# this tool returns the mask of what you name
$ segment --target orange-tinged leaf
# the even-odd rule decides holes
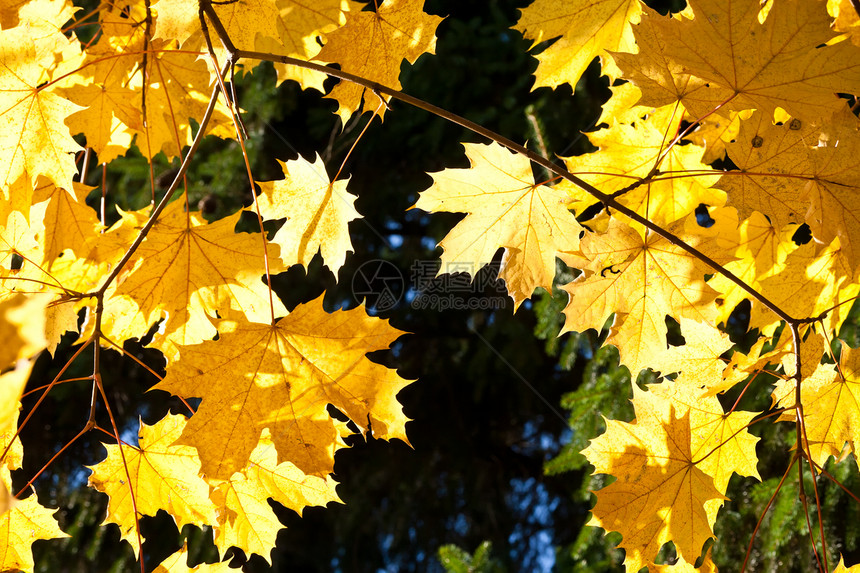
[[[173,517],[180,529],[184,524],[213,525],[217,522],[215,507],[209,499],[209,485],[199,476],[200,462],[195,448],[185,445],[174,444],[186,426],[185,416],[169,414],[154,425],[140,424],[138,449],[125,445],[121,454],[119,444],[105,444],[108,453],[106,459],[90,468],[93,472],[89,479],[90,486],[109,495],[110,499],[105,523],[116,523],[120,528],[121,536],[139,553],[137,522],[134,510],[136,505],[138,519],[144,515],[154,516],[161,508]]]
[[[336,274],[345,261],[346,253],[353,251],[348,229],[348,222],[361,217],[354,207],[355,196],[346,192],[347,180],[330,182],[322,158],[318,156],[313,164],[301,158],[281,164],[285,179],[271,182],[259,182],[262,192],[257,201],[264,219],[288,219],[276,233],[272,242],[280,246],[281,259],[287,267],[297,263],[307,267],[318,251],[328,267]]]
[[[759,109],[771,115],[778,106],[807,122],[826,117],[839,110],[844,103],[835,94],[839,92],[860,93],[860,48],[846,41],[827,45],[837,34],[831,30],[825,3],[805,0],[788,0],[773,3],[763,23],[758,22],[761,3],[757,0],[690,0],[694,19],[677,19],[649,14],[634,31],[649,29],[646,33],[661,39],[657,51],[641,49],[637,56],[623,56],[617,61],[623,70],[636,72],[662,87],[663,93],[655,94],[648,84],[633,78],[646,94],[660,96],[649,99],[650,105],[663,105],[675,100],[671,94],[676,91],[674,76],[669,76],[659,62],[665,60],[672,61],[688,73],[708,83],[708,87],[695,90],[695,100],[684,98],[685,106],[698,118],[724,103],[730,110]]]
[[[127,296],[137,304],[146,323],[151,325],[163,317],[167,320],[152,343],[173,359],[176,355],[175,345],[193,344],[213,337],[217,331],[211,322],[220,313],[223,317],[228,309],[240,312],[252,320],[271,320],[269,289],[260,279],[265,273],[262,238],[259,234],[235,233],[234,228],[240,216],[239,212],[210,224],[197,213],[184,213],[182,201],[176,201],[167,207],[130,262],[133,268],[123,279],[117,290],[117,296]],[[282,269],[277,265],[278,247],[270,244],[268,248],[270,271],[274,274]],[[273,297],[275,313],[282,314],[286,312],[277,298]]]
[[[405,440],[405,417],[394,395],[409,383],[394,372],[367,359],[365,353],[387,348],[402,332],[390,327],[386,321],[367,316],[363,309],[325,313],[320,299],[297,308],[274,325],[244,322],[219,324],[220,339],[181,348],[179,360],[168,369],[166,378],[155,387],[186,397],[200,397],[203,401],[183,433],[182,442],[196,446],[201,457],[203,473],[209,478],[227,479],[246,465],[265,428],[270,430],[280,460],[290,460],[306,474],[324,476],[332,471],[334,450],[341,445],[339,426],[328,415],[326,407],[331,404],[345,414],[364,432],[370,426],[376,438]]]
[[[346,12],[346,24],[326,36],[326,43],[315,59],[325,62],[338,63],[342,70],[399,90],[401,86],[399,79],[401,65],[404,59],[412,63],[423,53],[434,53],[436,40],[435,31],[442,18],[424,13],[422,8],[424,0],[383,0],[377,12],[361,11]],[[336,99],[339,104],[337,113],[345,124],[350,115],[361,108],[366,89],[352,82],[341,82],[326,96]],[[374,96],[367,106],[374,110],[379,103]],[[384,105],[379,113],[384,114]]]
[[[533,89],[543,86],[555,87],[565,82],[575,87],[580,78],[595,57],[601,57],[604,61],[608,51],[633,51],[635,47],[631,25],[638,23],[642,9],[641,0],[577,0],[560,3],[556,0],[537,0],[521,11],[521,16],[514,28],[522,32],[527,39],[531,39],[534,45],[561,36],[559,40],[537,55],[539,64],[535,73],[536,79]],[[617,77],[617,70],[613,67],[603,72],[615,70],[610,76]]]
[[[539,286],[551,291],[556,266],[555,259],[557,254],[577,249],[582,228],[567,207],[569,196],[563,190],[535,184],[530,162],[520,155],[514,155],[498,144],[483,145],[466,143],[465,147],[472,166],[467,169],[449,169],[432,175],[435,183],[421,194],[415,207],[431,212],[464,212],[469,214],[442,240],[442,271],[454,264],[458,270],[468,269],[473,278],[480,268],[491,262],[497,250],[504,246],[505,253],[499,275],[506,283],[508,291],[517,307]]]
[[[583,453],[595,467],[595,473],[613,474],[617,481],[596,492],[597,500],[589,524],[620,532],[623,538],[619,546],[626,550],[625,564],[627,572],[634,573],[653,560],[664,543],[672,540],[680,556],[694,562],[707,539],[713,536],[712,528],[716,515],[716,507],[705,508],[708,502],[726,499],[715,486],[713,478],[699,468],[691,448],[691,414],[686,405],[675,406],[668,399],[640,390],[633,384],[636,419],[633,423],[606,420],[607,431],[593,440]]]
[[[53,515],[57,510],[47,508],[39,504],[36,495],[32,495],[16,503],[14,507],[0,516],[0,571],[33,571],[34,565],[31,547],[34,541],[67,537],[69,536],[60,530]]]

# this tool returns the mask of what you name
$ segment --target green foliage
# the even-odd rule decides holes
[[[438,559],[448,573],[504,573],[505,569],[492,555],[492,544],[485,540],[475,551],[472,555],[458,546],[451,544],[440,547],[438,551]]]

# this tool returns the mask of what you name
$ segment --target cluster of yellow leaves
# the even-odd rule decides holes
[[[539,53],[535,86],[575,85],[592,58],[599,55],[604,73],[629,82],[615,85],[599,122],[607,126],[587,135],[599,151],[564,160],[569,171],[702,253],[760,295],[756,298],[697,254],[610,209],[583,224],[582,237],[558,236],[557,231],[575,220],[563,213],[546,226],[541,207],[516,218],[511,208],[491,221],[518,235],[535,234],[540,255],[553,254],[582,273],[564,288],[569,294],[565,330],[599,329],[613,316],[608,337],[634,376],[646,366],[665,377],[644,391],[633,385],[636,419],[631,423],[607,420],[607,430],[583,452],[599,472],[617,479],[598,493],[591,524],[622,533],[627,571],[714,570],[708,556],[694,569],[722,504],[731,473],[757,477],[755,443],[746,428],[757,413],[724,410],[716,397],[768,365],[781,380],[773,391],[774,408],[787,408],[780,419],[795,422],[801,414],[794,401],[799,394],[803,407],[804,453],[820,466],[847,448],[854,453],[860,426],[857,353],[845,348],[835,365],[829,346],[860,289],[858,278],[860,121],[842,94],[860,95],[860,56],[855,5],[847,1],[691,0],[684,13],[663,17],[635,0],[555,2],[540,0],[523,10],[516,28],[536,43],[557,39]],[[442,194],[442,175],[435,176],[435,185],[417,206],[471,213],[441,244],[454,258],[486,244],[506,247],[505,260],[515,260],[521,247],[497,232],[468,234],[466,225],[477,209],[452,186]],[[752,301],[750,328],[758,329],[761,338],[745,356],[717,329],[744,298]],[[579,212],[596,200],[566,181],[548,190],[525,181],[531,195],[545,202],[561,202]],[[800,325],[801,349],[793,349],[787,327],[780,340],[774,338],[782,321],[763,301],[795,320],[812,319]],[[659,548],[674,541],[679,561],[671,566],[654,564]],[[678,320],[685,344],[667,346],[667,317]],[[814,240],[802,245],[794,240],[800,225],[807,224]],[[532,293],[513,281],[511,293],[517,303]],[[709,164],[725,159],[731,170],[714,170]],[[801,380],[795,379],[797,354],[802,358]],[[484,204],[478,217],[495,209]],[[527,287],[546,286],[546,281],[533,281]],[[503,267],[509,277],[518,271]]]
[[[297,264],[308,265],[317,252],[336,273],[351,248],[347,223],[359,217],[345,180],[331,181],[321,159],[311,163],[301,158],[283,164],[284,179],[262,184],[258,207],[265,220],[288,219],[270,243],[261,233],[235,232],[241,212],[210,223],[179,199],[160,210],[120,211],[118,222],[108,227],[85,201],[92,190],[76,182],[84,143],[106,165],[135,145],[147,156],[182,157],[201,122],[209,135],[236,137],[230,106],[212,92],[221,62],[210,58],[197,2],[125,0],[104,3],[87,15],[68,0],[25,0],[0,7],[0,188],[4,197],[0,210],[0,379],[0,445],[3,455],[0,501],[0,570],[33,570],[32,541],[65,536],[52,516],[10,473],[21,467],[23,449],[17,435],[20,399],[36,354],[54,349],[63,333],[78,332],[78,343],[115,349],[159,326],[150,344],[166,357],[166,376],[154,387],[200,402],[187,416],[169,414],[151,426],[141,422],[137,443],[108,443],[106,460],[91,467],[90,485],[111,496],[105,523],[115,524],[137,554],[140,550],[139,519],[164,509],[177,523],[211,527],[221,556],[232,546],[268,558],[281,525],[267,500],[272,499],[301,514],[303,507],[339,501],[332,477],[335,453],[353,432],[406,441],[405,418],[395,396],[409,382],[365,355],[388,347],[403,333],[358,309],[326,313],[320,298],[288,312],[263,279]],[[387,0],[377,12],[362,12],[359,3],[337,0],[308,4],[289,0],[212,3],[219,24],[239,48],[339,64],[342,69],[396,86],[401,63],[433,50],[439,17],[423,14],[421,1]],[[363,106],[363,91],[347,85],[332,93],[345,119]],[[293,79],[321,90],[323,75],[279,67],[280,80]],[[168,558],[156,571],[189,571],[184,550]],[[112,381],[95,371],[91,378],[110,398]],[[74,29],[97,27],[92,39],[82,45]],[[213,32],[216,60],[227,55]],[[331,407],[350,418],[350,425],[331,416]],[[192,570],[227,570],[226,563]],[[211,119],[202,120],[213,103]]]
[[[597,470],[617,479],[598,493],[591,523],[622,533],[628,571],[716,570],[701,548],[711,536],[732,473],[757,478],[755,439],[746,429],[758,413],[724,410],[717,396],[771,363],[781,380],[772,394],[783,420],[796,421],[804,405],[805,455],[820,465],[857,442],[858,357],[847,349],[835,361],[829,343],[860,290],[860,214],[858,210],[860,122],[842,94],[860,95],[860,55],[856,14],[850,1],[693,0],[682,14],[661,17],[637,0],[538,0],[523,10],[516,28],[536,43],[553,42],[539,54],[535,87],[575,84],[595,56],[617,84],[600,120],[606,126],[588,135],[597,152],[563,159],[567,169],[650,223],[633,222],[610,207],[583,223],[575,217],[595,201],[572,183],[537,184],[529,161],[496,145],[466,144],[470,168],[437,172],[415,207],[467,214],[442,242],[444,261],[484,266],[503,248],[501,275],[517,308],[539,287],[552,289],[558,258],[581,273],[567,286],[566,330],[600,329],[612,317],[608,339],[633,375],[647,367],[664,376],[661,382],[634,392],[634,422],[607,421],[607,430],[584,451]],[[64,535],[33,494],[17,502],[10,471],[20,468],[23,451],[16,437],[18,403],[34,354],[55,347],[64,332],[79,332],[79,342],[117,347],[159,325],[150,345],[165,354],[166,375],[155,388],[201,401],[190,417],[170,414],[151,426],[141,423],[137,445],[109,443],[107,460],[92,467],[91,485],[110,496],[108,522],[139,552],[139,518],[164,509],[181,525],[211,526],[221,555],[232,545],[268,558],[280,526],[266,499],[296,510],[338,500],[332,476],[334,455],[352,429],[406,441],[404,416],[394,396],[409,382],[365,357],[389,346],[401,333],[359,309],[326,313],[319,299],[288,312],[260,278],[309,261],[318,252],[335,272],[351,248],[347,224],[358,216],[345,180],[331,181],[321,160],[285,162],[283,180],[262,183],[256,209],[267,220],[287,219],[270,243],[260,233],[236,233],[237,213],[211,224],[176,200],[152,219],[152,210],[121,212],[119,222],[107,228],[84,201],[91,190],[74,182],[78,134],[105,164],[135,144],[147,156],[181,157],[207,107],[216,102],[206,132],[234,138],[232,109],[210,94],[225,57],[231,56],[213,29],[243,51],[337,64],[343,70],[398,90],[401,63],[434,51],[439,18],[424,13],[421,0],[384,0],[371,12],[348,0],[319,1],[312,7],[290,0],[212,3],[202,25],[198,2],[125,0],[105,4],[90,18],[99,25],[93,41],[83,46],[67,26],[80,16],[69,0],[28,0],[0,10],[0,87],[2,207],[0,211],[0,327],[7,342],[0,351],[3,385],[0,426],[4,450],[0,532],[0,570],[32,568],[31,541]],[[743,299],[752,299],[751,326],[762,334],[748,354],[739,353],[718,327]],[[343,82],[330,91],[344,120],[365,106],[385,112],[382,94]],[[792,348],[769,304],[793,319],[821,319],[801,324],[802,348]],[[278,65],[279,78],[322,90],[320,73]],[[674,541],[679,560],[673,566],[654,563],[659,547]],[[678,321],[685,344],[669,347],[667,317]],[[159,571],[188,570],[182,551],[164,561]],[[805,223],[814,240],[802,245],[794,238]],[[329,415],[332,406],[352,420],[348,426]],[[94,371],[93,384],[111,384]],[[717,159],[733,168],[714,169]]]

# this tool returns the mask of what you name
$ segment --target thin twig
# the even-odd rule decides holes
[[[771,301],[733,273],[703,253],[668,231],[615,200],[611,195],[605,193],[544,157],[505,137],[474,122],[408,94],[341,70],[291,57],[247,50],[241,50],[233,48],[228,50],[232,57],[262,60],[284,63],[324,73],[343,80],[355,83],[373,91],[377,91],[413,106],[422,109],[494,141],[526,157],[533,162],[576,185],[597,199],[606,207],[611,208],[644,227],[706,264],[739,287],[787,323],[801,323],[804,319],[793,318]],[[223,44],[233,46],[228,37],[221,37]],[[213,25],[220,36],[219,26],[215,26],[213,21]]]

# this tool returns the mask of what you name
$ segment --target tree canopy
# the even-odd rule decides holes
[[[108,567],[172,571],[222,569],[376,570],[585,568],[594,571],[757,569],[840,571],[857,561],[855,443],[857,347],[857,157],[860,64],[856,6],[849,2],[690,1],[689,6],[647,6],[638,0],[498,2],[475,6],[403,0],[304,4],[290,0],[233,2],[27,0],[0,9],[0,99],[3,194],[0,233],[4,400],[0,566],[3,570]]]

